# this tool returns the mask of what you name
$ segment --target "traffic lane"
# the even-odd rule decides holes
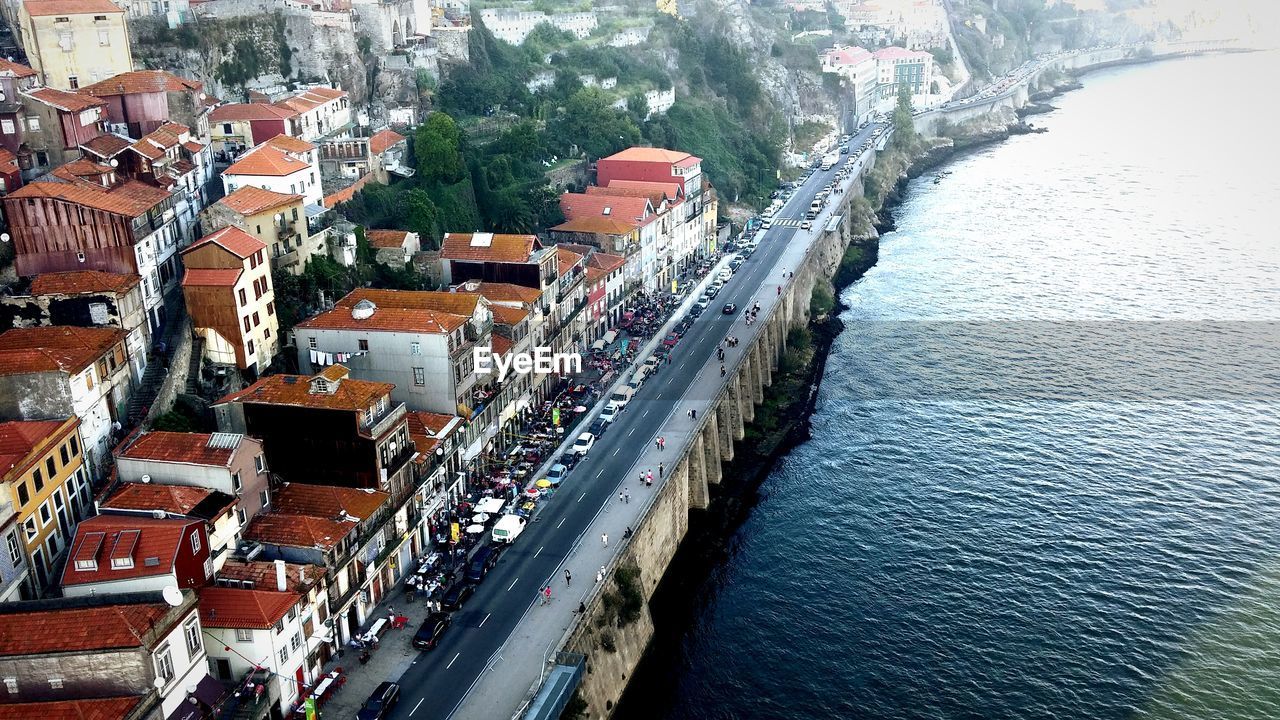
[[[637,464],[632,455],[618,457],[622,442],[638,433],[647,443],[669,416],[683,395],[670,392],[675,385],[683,391],[709,363],[713,345],[730,332],[740,316],[719,313],[693,333],[692,343],[681,341],[672,352],[685,355],[680,364],[684,366],[692,354],[696,365],[683,372],[666,368],[658,374],[659,383],[646,383],[654,399],[641,400],[641,406],[653,403],[646,413],[624,412],[583,461],[571,474],[560,494],[578,484],[585,488],[575,501],[546,505],[522,535],[524,542],[508,548],[465,608],[454,615],[454,623],[436,650],[421,656],[402,678],[402,686],[417,689],[415,702],[403,706],[425,712],[421,717],[444,717],[453,710],[534,601],[534,594],[554,575],[577,540]],[[723,293],[742,307],[764,288],[768,272],[783,272],[774,265],[796,230],[779,228],[767,232],[768,247],[763,250],[766,262],[754,264],[749,272],[734,274]],[[815,195],[820,184],[835,173],[835,169],[811,175],[806,192],[793,195],[792,202]],[[573,483],[579,477],[587,478],[586,483]],[[431,696],[432,703],[416,702]]]

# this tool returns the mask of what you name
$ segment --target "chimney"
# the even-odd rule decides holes
[[[276,575],[277,581],[277,590],[283,592],[287,590],[286,564],[284,560],[275,560]]]
[[[304,585],[307,583],[306,570],[305,564],[299,568],[299,580],[302,585]]]

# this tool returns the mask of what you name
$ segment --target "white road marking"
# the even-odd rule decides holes
[[[626,435],[629,437],[634,434],[635,430],[635,427],[633,426]],[[615,455],[617,451],[615,449]]]
[[[585,498],[586,494],[585,491],[579,498],[577,502],[579,502],[579,503]]]
[[[460,652],[458,652],[446,667],[446,669],[447,669],[451,668],[454,663],[458,658],[460,656]]]
[[[533,557],[536,558],[544,548],[545,547],[540,547]]]
[[[620,450],[620,446],[619,448],[615,448],[615,451],[613,452],[613,456],[616,456]]]
[[[649,410],[646,409],[642,415],[642,418],[647,416],[649,414]]]
[[[513,580],[513,581],[507,590],[509,592],[515,585],[518,581],[518,577]]]
[[[556,525],[557,529],[561,528],[565,521],[566,521],[567,517],[561,519],[561,521]]]
[[[426,697],[421,698],[408,715],[412,716],[424,701]]]
[[[601,468],[597,473],[595,477],[597,479],[598,479],[602,476],[603,472],[603,468]]]
[[[479,627],[483,627],[483,626],[487,621],[491,615],[491,613],[486,615],[485,617],[478,626]]]

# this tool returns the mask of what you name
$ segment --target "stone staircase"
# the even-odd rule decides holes
[[[204,341],[203,337],[199,335],[195,335],[192,340],[192,346],[185,389],[185,393],[189,395],[198,395],[200,388],[200,376],[203,354],[203,347]]]
[[[145,420],[150,407],[154,402],[169,371],[169,366],[175,349],[178,345],[179,333],[183,332],[185,311],[179,301],[168,303],[172,309],[168,314],[164,329],[163,342],[164,350],[161,354],[159,343],[153,343],[152,355],[139,385],[132,394],[128,407],[128,424],[130,428],[136,427]]]

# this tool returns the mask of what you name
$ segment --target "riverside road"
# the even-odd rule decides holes
[[[813,231],[778,225],[767,231],[756,250],[674,348],[670,363],[645,382],[635,398],[601,437],[477,589],[475,595],[453,617],[453,624],[435,650],[421,653],[400,679],[403,694],[391,720],[429,720],[454,717],[507,718],[519,709],[545,660],[549,644],[541,640],[559,638],[579,601],[591,589],[599,557],[613,553],[620,547],[624,528],[637,520],[621,516],[629,511],[638,517],[644,496],[658,492],[635,482],[640,471],[651,468],[658,483],[657,460],[649,456],[656,436],[666,433],[668,448],[664,455],[672,459],[679,455],[678,443],[689,436],[667,430],[691,408],[701,409],[718,394],[723,383],[715,347],[731,333],[746,341],[765,323],[744,327],[743,312],[758,300],[766,317],[790,262],[802,256],[802,248],[790,246],[798,233],[806,246],[831,216],[827,211],[815,221]],[[816,172],[794,192],[776,218],[802,218],[817,192],[834,179],[837,168]],[[856,151],[878,125],[873,124],[853,136],[847,158],[865,163]],[[616,521],[610,530],[610,547],[604,548],[598,532],[600,519],[611,514]],[[553,607],[538,607],[534,597],[548,583],[554,590]],[[635,503],[623,506],[617,497],[623,487],[636,496]],[[574,585],[567,589],[562,577],[564,567],[573,569]],[[726,366],[736,366],[741,350],[726,353]],[[724,303],[735,303],[739,310],[730,316],[720,312]],[[523,639],[537,623],[548,626],[529,640]],[[676,313],[683,314],[693,299],[692,295]],[[579,554],[593,556],[573,563]]]

